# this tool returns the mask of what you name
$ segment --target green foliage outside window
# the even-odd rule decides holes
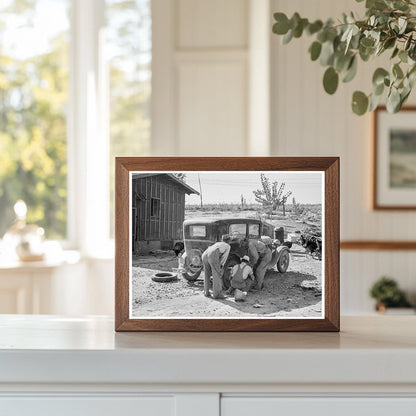
[[[10,37],[15,33],[19,26],[29,30],[35,26],[34,19],[37,1],[15,1],[4,2],[0,8],[0,238],[14,220],[13,206],[17,199],[23,199],[28,205],[28,222],[44,227],[48,238],[64,238],[66,234],[67,202],[66,179],[67,170],[66,161],[66,118],[65,113],[68,97],[68,46],[67,31],[61,31],[52,38],[49,45],[40,53],[33,54],[30,45],[19,44],[16,38],[17,51],[12,50]]]

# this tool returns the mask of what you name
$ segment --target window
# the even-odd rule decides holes
[[[148,155],[150,138],[151,51],[151,0],[2,0],[0,6],[0,238],[14,220],[13,206],[17,199],[24,199],[28,207],[28,222],[45,227],[47,239],[69,239],[69,244],[89,255],[102,255],[103,251],[99,245],[113,236],[114,210],[114,157],[128,155]],[[109,244],[107,253],[114,253]]]
[[[260,229],[259,224],[249,224],[249,238],[256,238],[260,236],[259,229]]]
[[[205,238],[206,236],[206,226],[202,225],[193,225],[189,226],[189,234],[191,238]]]
[[[229,229],[229,233],[232,237],[234,236],[241,237],[245,237],[246,235],[246,224],[242,223],[238,224],[230,224]]]
[[[66,239],[67,231],[67,133],[68,81],[69,65],[68,56],[70,20],[69,22],[70,0],[34,0],[29,2],[16,0],[2,0],[0,7],[0,239],[14,220],[13,206],[17,199],[23,199],[28,207],[27,222],[38,224],[45,229],[47,238]]]
[[[156,198],[151,198],[151,217],[159,217],[160,215],[160,199]]]

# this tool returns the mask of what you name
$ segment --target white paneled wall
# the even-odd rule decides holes
[[[370,63],[359,63],[359,76],[350,83],[341,85],[334,96],[327,95],[322,88],[322,79],[324,68],[315,62],[311,62],[307,51],[312,40],[308,37],[293,40],[289,45],[282,45],[278,36],[272,36],[272,77],[271,146],[273,155],[286,156],[310,156],[333,155],[341,157],[341,240],[416,240],[416,212],[375,212],[370,209],[371,181],[371,159],[372,121],[370,115],[359,117],[352,114],[350,107],[352,93],[356,88],[370,93],[372,71],[382,63],[381,58]],[[372,283],[384,273],[396,278],[402,286],[414,295],[416,291],[416,255],[414,251],[403,252],[341,251],[341,303],[342,313],[366,313],[372,311],[373,303],[367,292]],[[272,11],[282,11],[290,15],[295,11],[310,19],[342,16],[342,12],[355,11],[362,16],[363,5],[351,0],[272,0]]]
[[[247,74],[245,59],[236,58],[216,60],[218,53],[213,53],[207,60],[203,55],[191,60],[181,59],[178,71],[178,84],[180,88],[178,92],[178,150],[180,155],[201,155],[201,150],[208,155],[243,155],[246,151],[247,96],[246,92]]]
[[[248,0],[176,0],[177,8],[177,20],[178,24],[177,47],[182,50],[187,49],[231,49],[238,48],[245,49],[248,45],[248,34],[247,30],[248,20],[248,10],[247,6]]]
[[[242,156],[246,154],[248,145],[248,100],[249,82],[248,71],[249,37],[248,22],[249,0],[153,0],[153,48],[154,52],[153,69],[153,109],[152,154],[157,155],[206,156]]]
[[[371,181],[371,115],[359,117],[352,114],[350,105],[352,92],[357,89],[370,91],[372,71],[382,62],[359,63],[359,76],[349,84],[342,83],[334,96],[327,95],[322,88],[323,67],[310,61],[307,50],[312,40],[307,37],[295,39],[288,45],[281,45],[281,38],[271,34],[272,12],[281,11],[291,14],[295,11],[312,19],[342,16],[342,12],[353,10],[363,16],[363,5],[349,0],[153,0],[153,102],[152,155],[207,156],[277,155],[282,156],[341,156],[341,240],[416,240],[416,212],[375,212],[370,209]],[[372,302],[368,295],[368,287],[383,274],[388,274],[398,279],[402,286],[414,293],[416,289],[416,252],[373,252],[343,251],[341,255],[342,313],[364,313],[372,311]]]

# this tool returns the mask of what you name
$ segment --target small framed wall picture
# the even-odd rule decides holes
[[[385,107],[380,107],[374,111],[373,126],[374,133],[373,148],[373,210],[416,210],[416,107],[404,107],[399,113],[393,114],[388,113]]]
[[[115,331],[339,331],[339,159],[335,157],[203,158],[132,158],[116,158],[115,281]]]

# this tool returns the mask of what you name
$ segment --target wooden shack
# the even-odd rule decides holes
[[[171,249],[175,241],[183,239],[182,229],[185,213],[185,194],[199,194],[198,192],[171,173],[134,173],[132,176],[132,225],[133,251],[143,253],[158,249]]]

